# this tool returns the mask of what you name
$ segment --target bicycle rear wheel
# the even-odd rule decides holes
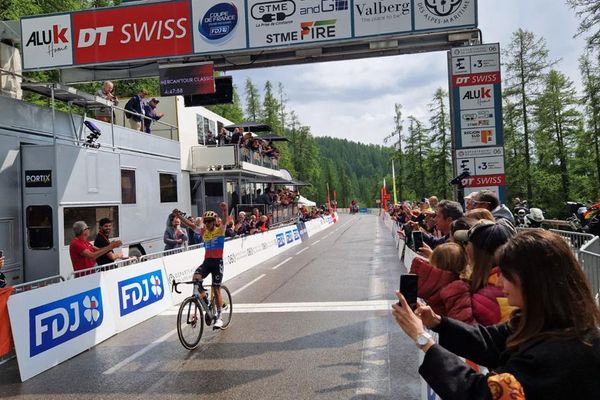
[[[196,297],[192,296],[185,299],[180,306],[177,318],[177,330],[180,342],[186,349],[191,350],[196,349],[199,345],[203,333],[204,325],[203,311]]]
[[[221,296],[223,304],[222,303],[221,312],[222,312],[221,316],[223,323],[221,330],[226,329],[229,325],[231,321],[233,310],[232,300],[230,292],[227,286],[220,286]],[[216,297],[215,300],[216,302]]]

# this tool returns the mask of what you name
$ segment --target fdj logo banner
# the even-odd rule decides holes
[[[159,270],[118,282],[118,287],[120,311],[120,315],[124,316],[144,307],[161,300],[164,296],[164,287],[163,285],[161,271]]]
[[[30,357],[34,356],[99,327],[103,321],[103,314],[102,297],[100,287],[78,294],[29,310],[30,344]]]

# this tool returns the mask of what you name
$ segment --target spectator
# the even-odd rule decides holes
[[[117,98],[113,93],[114,87],[113,83],[110,81],[105,81],[100,89],[96,92],[96,96],[100,97],[110,102],[115,106],[118,106],[119,102]],[[98,120],[111,123],[114,119],[114,110],[110,107],[100,107],[95,110],[95,118]]]
[[[513,226],[515,223],[514,217],[511,211],[504,204],[500,204],[499,200],[497,196],[494,192],[487,190],[483,190],[474,197],[475,205],[477,207],[485,208],[489,210],[495,218],[497,220],[502,218],[506,219],[511,222]]]
[[[495,254],[496,250],[510,239],[516,232],[508,222],[496,222],[485,220],[480,220],[467,231],[463,230],[454,232],[454,239],[466,243],[466,250],[472,272],[469,280],[461,280],[450,283],[440,292],[448,316],[470,324],[477,323],[487,326],[506,321],[512,309],[506,305],[505,296],[497,285],[500,272]]]
[[[257,231],[262,232],[264,232],[268,230],[268,217],[265,215],[261,215],[257,223],[256,222],[256,227]]]
[[[496,220],[492,213],[487,209],[483,208],[474,208],[470,210],[464,215],[468,218],[470,218],[478,221],[483,219],[491,221],[495,221]]]
[[[213,146],[217,145],[217,141],[212,131],[210,130],[209,129],[206,138],[206,142],[204,143],[208,146]]]
[[[439,292],[450,283],[459,279],[461,275],[465,273],[467,269],[467,256],[465,250],[459,245],[455,243],[449,242],[436,247],[431,256],[428,263],[423,257],[415,257],[411,266],[410,273],[418,275],[418,297],[422,298],[437,314],[446,315],[444,304]]]
[[[129,121],[130,128],[138,131],[142,131],[143,121],[142,121],[145,114],[145,107],[144,99],[148,94],[147,90],[141,89],[139,93],[130,98],[124,107],[126,111],[125,114]]]
[[[437,196],[434,195],[429,197],[428,201],[432,210],[435,210],[437,207],[439,203],[439,200]]]
[[[230,138],[226,129],[223,126],[219,132],[219,133],[216,140],[217,140],[218,146],[224,146],[230,143]]]
[[[169,250],[181,247],[188,239],[188,237],[184,230],[181,227],[181,221],[179,217],[174,214],[171,214],[170,221],[164,233],[163,240],[165,244],[164,250]]]
[[[7,283],[6,278],[4,274],[1,270],[4,266],[5,262],[5,258],[4,255],[2,255],[0,258],[0,288],[2,288],[6,287]],[[1,253],[3,254],[3,251]]]
[[[469,211],[475,208],[476,208],[475,198],[478,194],[478,192],[472,192],[470,193],[464,197],[466,206],[466,210]]]
[[[442,200],[438,205],[436,210],[435,221],[436,230],[443,236],[439,237],[436,237],[427,233],[423,233],[423,243],[433,250],[437,246],[449,240],[450,227],[453,221],[463,216],[462,206],[456,202],[448,200]],[[429,253],[424,255],[429,256]]]
[[[151,126],[153,121],[157,121],[162,118],[165,114],[161,112],[156,112],[156,108],[160,101],[156,98],[152,98],[149,102],[144,105],[144,112],[146,117],[144,120],[144,129],[146,133],[151,134]]]
[[[242,137],[242,134],[239,128],[234,128],[233,133],[231,137],[231,141],[230,143],[234,145],[240,145]]]
[[[238,218],[237,222],[234,227],[235,230],[237,235],[245,235],[249,233],[249,225],[246,219],[246,214],[243,210],[238,213]]]
[[[95,239],[94,244],[95,248],[102,248],[110,245],[110,241],[109,238],[112,231],[112,221],[108,218],[101,218],[98,224],[99,228],[98,233]],[[121,259],[127,259],[121,254],[117,256],[112,249],[104,254],[100,256],[96,259],[98,265],[102,265],[109,264]]]
[[[89,241],[89,233],[90,229],[84,221],[78,221],[73,224],[73,231],[75,236],[70,243],[69,250],[71,260],[74,271],[78,271],[88,269],[94,267],[96,264],[96,259],[101,256],[118,247],[122,246],[122,242],[119,240],[113,240],[106,246],[99,248],[93,245]]]
[[[228,238],[233,238],[237,236],[237,234],[234,228],[234,223],[233,221],[229,221],[226,226],[225,231],[225,237]]]
[[[466,325],[433,312],[430,307],[419,305],[413,313],[402,295],[398,293],[399,304],[393,305],[393,314],[405,334],[414,340],[425,355],[418,372],[442,399],[600,399],[600,324],[600,312],[582,268],[577,261],[567,243],[558,235],[540,229],[519,233],[497,251],[501,273],[500,284],[509,304],[517,308],[507,323],[488,327]],[[491,372],[487,374],[479,374],[458,357],[465,357],[488,368]],[[425,331],[426,327],[439,332],[439,345]]]

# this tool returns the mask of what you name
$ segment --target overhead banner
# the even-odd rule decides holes
[[[186,95],[207,94],[215,93],[215,83],[213,63],[184,64],[177,66],[171,66],[159,67],[160,96]]]
[[[295,46],[319,49],[319,43],[381,36],[394,37],[425,32],[477,27],[477,0],[455,0],[442,2],[425,0],[402,1],[384,0],[373,1],[359,0],[206,0],[198,1],[178,0],[89,10],[42,16],[26,17],[21,19],[24,70],[29,70],[143,60],[161,61],[178,57],[232,51]]]
[[[467,172],[471,175],[462,181],[462,186],[467,187],[489,188],[499,194],[501,201],[505,202],[505,176],[502,117],[500,47],[498,43],[454,48],[448,54],[450,84],[452,89],[451,99],[453,135],[455,171],[457,175]]]

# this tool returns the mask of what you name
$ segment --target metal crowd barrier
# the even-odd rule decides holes
[[[555,233],[564,238],[567,243],[571,248],[579,261],[582,262],[580,255],[580,250],[584,245],[595,237],[594,235],[586,233],[567,231],[554,229],[550,229],[550,231]]]
[[[74,271],[68,276],[68,280],[92,274],[98,272],[111,270],[134,264],[139,262],[137,258],[133,257],[131,258],[117,261],[113,263],[101,265],[97,265],[93,267],[86,269]]]
[[[595,236],[579,249],[579,259],[583,269],[590,283],[597,302],[600,306],[600,237]]]
[[[65,280],[62,276],[58,275],[53,276],[33,281],[20,284],[13,286],[13,294],[21,293],[24,292],[42,287],[48,286],[52,284],[61,282]]]

